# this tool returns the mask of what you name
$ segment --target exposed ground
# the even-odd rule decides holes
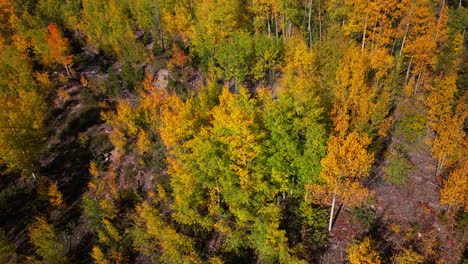
[[[372,237],[376,243],[376,247],[383,255],[384,264],[392,260],[385,254],[393,250],[400,250],[404,248],[413,248],[430,258],[441,257],[442,263],[453,264],[461,262],[464,246],[468,241],[463,232],[455,232],[455,227],[449,223],[453,223],[453,214],[446,214],[447,207],[439,205],[440,179],[435,178],[436,166],[430,154],[430,150],[426,142],[428,135],[407,146],[408,159],[414,167],[407,174],[406,183],[399,187],[385,180],[385,168],[387,161],[383,159],[373,171],[372,179],[370,183],[370,188],[375,191],[374,201],[368,206],[375,211],[374,224],[367,228],[362,227],[352,214],[350,209],[344,209],[337,219],[332,232],[333,236],[329,248],[321,258],[320,263],[326,264],[337,263],[346,263],[346,248],[353,240],[367,235]]]

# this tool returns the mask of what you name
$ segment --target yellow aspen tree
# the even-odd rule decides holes
[[[367,82],[366,76],[369,70],[369,62],[366,54],[361,54],[358,48],[355,47],[348,50],[338,66],[336,76],[336,85],[332,91],[335,98],[334,113],[339,109],[346,109],[349,113],[350,127],[360,132],[365,131],[369,123],[374,105],[371,100],[375,95],[371,84]]]
[[[332,135],[327,145],[327,153],[321,162],[323,168],[319,178],[323,183],[318,185],[309,185],[309,190],[312,194],[314,200],[321,204],[327,204],[331,203],[331,209],[328,230],[331,231],[334,217],[335,204],[338,203],[352,207],[362,204],[372,193],[362,185],[361,180],[369,175],[369,171],[374,159],[372,154],[368,153],[366,149],[371,141],[369,137],[365,135],[360,135],[357,131],[349,132],[348,127],[349,117],[342,113],[336,118],[335,125],[338,135]]]
[[[468,112],[465,101],[466,97],[462,97],[454,110],[441,116],[436,126],[437,130],[435,130],[436,136],[432,142],[431,149],[433,157],[437,162],[436,178],[440,173],[443,167],[443,166],[450,165],[457,161],[461,157],[463,156],[465,151],[463,143],[466,141],[466,134],[464,131],[464,122],[468,114]]]
[[[254,13],[253,24],[256,32],[262,33],[266,33],[270,36],[273,34],[278,37],[277,31],[278,33],[278,24],[277,19],[278,19],[281,1],[275,0],[253,0],[250,4],[249,9]]]
[[[410,1],[410,8],[408,14],[402,19],[401,23],[405,24],[399,28],[405,29],[401,33],[403,36],[401,47],[400,54],[404,53],[404,57],[408,58],[408,65],[405,84],[410,80],[410,72],[412,75],[412,80],[411,85],[413,89],[412,93],[417,94],[419,88],[425,90],[431,79],[430,74],[434,69],[437,54],[440,52],[442,45],[447,38],[447,7],[444,0],[440,8],[439,19],[437,19],[437,13],[433,6],[432,0],[421,0],[419,1]]]
[[[209,206],[206,200],[206,195],[216,196],[216,201],[219,200],[218,189],[212,176],[212,172],[204,171],[214,167],[205,165],[213,162],[209,156],[213,150],[212,143],[208,128],[212,118],[211,109],[217,103],[220,90],[216,82],[209,80],[206,86],[201,88],[197,96],[190,97],[184,102],[175,94],[168,97],[165,105],[161,109],[161,123],[158,130],[161,139],[165,147],[168,172],[171,176],[171,188],[173,189],[174,201],[171,206],[174,211],[174,217],[178,222],[190,225],[196,224],[208,229],[212,227],[212,221],[211,217],[218,214],[218,210],[207,210],[209,214],[201,213]]]
[[[389,44],[393,34],[392,27],[392,23],[395,18],[393,15],[396,8],[396,1],[378,1],[360,0],[354,1],[344,0],[344,5],[349,9],[347,22],[344,26],[345,34],[349,35],[353,33],[358,33],[362,36],[360,53],[365,52],[365,47],[369,46],[371,51],[374,47],[381,47]],[[366,46],[366,42],[371,44]],[[387,15],[389,12],[392,16]]]
[[[36,221],[28,227],[28,232],[31,242],[36,249],[36,253],[47,263],[55,264],[59,264],[66,263],[67,261],[66,257],[62,255],[63,243],[59,239],[56,234],[52,225],[47,223],[46,219],[42,218],[36,218]]]
[[[0,154],[1,162],[7,166],[9,170],[16,170],[27,173],[29,177],[36,167],[37,159],[41,152],[41,145],[45,136],[45,132],[43,126],[43,121],[45,117],[45,105],[41,95],[37,92],[33,90],[29,91],[21,90],[17,90],[18,95],[5,93],[0,94],[0,121],[0,147],[2,151]]]
[[[100,248],[101,247],[95,246],[92,248],[91,255],[91,256],[96,264],[109,264],[111,263],[106,257]]]
[[[196,11],[196,17],[197,21],[196,26],[196,31],[204,35],[206,35],[200,39],[198,35],[195,39],[195,44],[200,45],[205,38],[213,41],[214,44],[218,44],[222,40],[230,36],[239,28],[240,28],[244,18],[243,7],[240,1],[220,0],[207,0],[205,1],[200,1]]]
[[[239,184],[243,190],[255,189],[261,187],[260,179],[257,175],[253,175],[248,168],[250,163],[261,154],[262,149],[259,143],[260,139],[264,137],[264,133],[260,130],[254,107],[256,103],[254,99],[249,99],[249,95],[246,89],[241,89],[240,95],[231,94],[226,87],[220,98],[220,105],[213,109],[213,131],[214,135],[219,141],[227,146],[228,155],[233,162],[230,166],[236,173],[239,178]]]
[[[160,125],[160,118],[162,109],[165,105],[168,94],[165,90],[154,86],[155,79],[151,74],[147,74],[147,76],[142,83],[142,88],[139,92],[139,101],[135,102],[123,99],[119,100],[116,111],[101,114],[107,123],[112,126],[113,130],[109,137],[114,146],[119,150],[119,154],[122,155],[126,152],[128,145],[135,143],[139,154],[149,153],[153,144],[157,137],[158,129]]]
[[[164,26],[165,31],[169,32],[173,36],[179,36],[185,43],[189,43],[196,35],[195,30],[195,22],[192,11],[195,7],[194,1],[176,1],[172,9],[163,9],[161,19]]]
[[[365,237],[363,241],[360,242],[356,241],[346,249],[348,254],[347,258],[350,264],[379,264],[383,262],[380,259],[379,254],[372,248],[371,241],[368,237]]]
[[[167,106],[162,111],[161,119],[162,123],[159,129],[159,132],[166,149],[166,160],[168,164],[168,172],[171,176],[171,185],[174,191],[174,202],[171,206],[175,211],[174,216],[180,223],[191,224],[197,223],[207,228],[208,221],[205,216],[200,215],[196,209],[202,207],[206,203],[201,191],[203,183],[196,177],[197,173],[197,163],[193,163],[196,149],[204,145],[205,134],[200,135],[198,130],[200,113],[195,106],[192,98],[184,102],[176,95],[172,95],[168,100]]]
[[[466,212],[468,212],[468,159],[465,158],[460,164],[460,165],[451,171],[446,179],[444,180],[443,187],[440,192],[440,203],[443,204],[455,207],[458,207],[462,209]],[[465,150],[467,147],[465,143],[465,145]]]
[[[136,228],[133,232],[135,246],[138,251],[150,256],[159,263],[190,264],[202,263],[202,262],[196,252],[193,241],[185,235],[177,232],[172,226],[163,220],[159,211],[149,203],[146,202],[136,207],[136,215],[133,217]]]
[[[62,193],[58,190],[58,185],[57,181],[53,181],[49,183],[48,194],[48,199],[52,207],[59,209],[63,207],[64,206],[63,203]]]

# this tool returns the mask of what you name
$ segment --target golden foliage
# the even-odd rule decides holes
[[[331,136],[327,149],[327,155],[322,161],[323,170],[320,175],[320,179],[325,183],[322,185],[315,185],[309,186],[309,190],[313,193],[315,199],[322,204],[328,204],[332,196],[336,195],[337,200],[347,204],[349,206],[357,206],[366,200],[371,194],[360,182],[364,177],[368,176],[369,170],[373,161],[373,156],[367,152],[366,148],[370,142],[370,138],[366,136],[361,136],[356,132],[352,132],[348,135]]]
[[[348,257],[347,257],[350,264],[380,264],[381,262],[379,255],[371,246],[371,240],[367,237],[361,242],[359,242],[355,241],[352,245],[347,248]]]
[[[62,193],[58,190],[58,183],[55,181],[53,181],[49,183],[48,194],[48,199],[51,205],[55,208],[61,208],[64,206],[63,203]]]
[[[460,166],[451,171],[449,175],[445,181],[443,187],[441,191],[441,198],[440,203],[456,207],[458,206],[466,212],[468,212],[468,159],[465,158],[463,162],[461,162]],[[465,143],[465,149],[467,147]]]
[[[111,262],[107,259],[102,251],[98,246],[94,246],[92,249],[91,256],[96,264],[110,264]]]
[[[419,264],[423,263],[424,259],[424,257],[420,255],[416,252],[410,249],[403,249],[403,252],[402,252],[395,257],[394,258],[395,263],[398,264]]]
[[[90,164],[89,172],[92,176],[96,176],[95,177],[99,175],[99,170],[96,163],[94,162],[96,161],[91,161]]]

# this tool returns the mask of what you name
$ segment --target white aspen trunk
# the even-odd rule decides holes
[[[268,35],[270,38],[271,34],[270,21],[270,16],[269,14],[267,18],[268,30]]]
[[[365,23],[363,33],[363,38],[361,48],[361,54],[363,53],[365,44],[366,36],[367,21],[368,19],[368,13],[366,13]]]
[[[285,16],[282,17],[283,19],[282,18],[283,22],[283,34],[285,40],[287,36],[286,33],[286,21]]]
[[[311,18],[312,6],[313,0],[310,0],[309,5],[308,20],[308,24],[309,40],[309,46],[313,45],[312,44],[312,40],[311,27]]]
[[[278,20],[276,14],[275,16],[275,29],[276,39],[278,40],[279,39],[278,30]]]
[[[414,5],[414,2],[410,10],[408,21],[406,26],[406,30],[403,38],[402,45],[400,51],[400,57],[402,54],[405,43],[406,38],[409,31],[409,29],[412,13]]]
[[[419,72],[417,81],[416,82],[414,91],[414,95],[416,95],[418,88],[421,77],[423,73],[422,72],[422,68]]]
[[[64,64],[68,77],[70,77],[70,74],[67,64]]]
[[[330,215],[329,222],[328,231],[331,232],[333,221],[334,212],[335,202],[335,194],[333,194],[332,203],[332,205]]]
[[[322,41],[322,25],[321,16],[321,12],[320,1],[318,2],[319,14],[319,40]]]
[[[444,161],[445,161],[446,155],[447,154],[444,154],[441,159],[440,158],[436,171],[436,175],[434,176],[438,177],[442,169]]]
[[[412,56],[408,65],[408,67],[405,79],[405,86],[408,82],[409,76],[411,67],[412,61],[414,57],[415,56]]]
[[[443,12],[445,5],[445,0],[443,0],[441,9],[440,14],[437,25],[437,28],[435,34],[435,40],[436,42],[438,38],[438,34],[440,29],[440,22],[442,18]]]
[[[238,93],[238,79],[236,76],[235,81],[235,92]]]

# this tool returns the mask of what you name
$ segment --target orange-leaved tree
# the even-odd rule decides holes
[[[49,50],[48,58],[45,58],[47,62],[52,64],[56,63],[59,64],[63,64],[66,70],[68,75],[70,76],[69,67],[72,62],[72,55],[67,54],[67,50],[69,49],[69,42],[67,38],[63,38],[61,33],[58,29],[55,23],[51,22],[47,27],[48,31],[46,38]]]

